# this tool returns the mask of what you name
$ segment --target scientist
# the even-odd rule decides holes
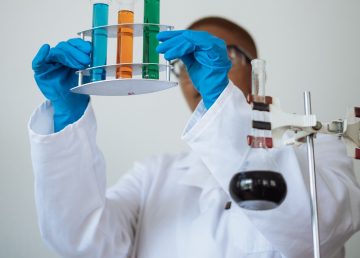
[[[45,242],[62,257],[107,258],[129,257],[138,258],[284,258],[312,258],[312,237],[310,213],[306,151],[304,146],[295,148],[290,146],[271,150],[271,154],[278,164],[288,184],[288,194],[283,203],[276,209],[264,211],[245,210],[233,203],[230,208],[228,188],[231,177],[237,172],[241,158],[247,146],[246,138],[251,126],[251,110],[244,97],[250,90],[250,59],[256,57],[256,47],[250,36],[238,26],[226,20],[218,18],[208,18],[199,21],[191,26],[191,30],[162,32],[157,35],[161,43],[157,49],[167,60],[179,59],[183,65],[178,65],[179,78],[185,96],[193,113],[181,137],[191,146],[191,152],[187,154],[155,156],[137,164],[110,189],[106,189],[104,157],[96,144],[96,121],[89,97],[70,93],[69,89],[78,83],[74,70],[85,68],[90,62],[91,44],[80,39],[74,39],[60,43],[54,48],[44,45],[33,60],[33,68],[36,82],[47,100],[33,114],[29,123],[32,159],[35,176],[35,194],[41,234]],[[353,173],[352,160],[346,156],[345,146],[335,136],[319,136],[316,140],[317,174],[322,258],[344,258],[344,244],[360,227],[360,190]]]

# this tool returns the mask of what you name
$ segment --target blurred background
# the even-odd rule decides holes
[[[236,22],[248,30],[256,40],[260,57],[267,61],[268,79],[267,90],[269,94],[280,98],[284,110],[290,112],[303,113],[303,90],[310,90],[312,94],[313,111],[322,122],[343,117],[347,107],[359,105],[360,87],[359,83],[360,37],[359,31],[360,19],[360,1],[352,0],[335,1],[335,0],[302,1],[290,0],[227,0],[219,1],[197,0],[163,0],[161,4],[161,23],[174,25],[176,29],[183,29],[193,21],[202,17],[212,15],[224,17]],[[32,59],[42,44],[47,43],[53,46],[60,41],[76,36],[77,32],[91,27],[91,6],[88,0],[68,0],[56,1],[34,0],[30,1],[16,0],[1,0],[2,6],[0,10],[0,72],[1,76],[0,113],[1,122],[0,137],[0,257],[9,258],[48,258],[57,257],[41,241],[38,229],[33,193],[33,177],[27,132],[27,122],[33,110],[44,100],[34,81],[31,66]],[[187,146],[181,141],[180,136],[190,114],[179,88],[174,88],[169,90],[148,95],[125,97],[92,97],[98,123],[98,144],[103,151],[107,162],[107,183],[112,185],[131,167],[134,161],[143,159],[149,155],[167,152],[172,153],[187,150]],[[360,235],[356,234],[347,244],[347,258],[360,257]],[[138,0],[136,18],[141,23],[142,11],[142,1]],[[115,44],[110,42],[109,59],[115,56]],[[115,5],[110,13],[110,23],[116,23]],[[360,177],[360,164],[355,162],[356,172]],[[141,47],[134,55],[141,57]]]

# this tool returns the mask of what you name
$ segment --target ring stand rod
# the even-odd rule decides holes
[[[313,246],[314,258],[320,258],[320,248],[319,225],[318,215],[317,198],[317,192],[316,179],[315,162],[314,149],[313,134],[306,137],[307,147],[308,160],[309,172],[310,181],[311,213],[312,230],[313,238]],[[311,110],[311,99],[310,92],[306,91],[304,93],[304,99],[305,115],[311,115],[312,111]]]
[[[83,72],[80,71],[78,75],[78,85],[82,85],[83,83]],[[79,34],[80,38],[84,40],[85,38],[84,33],[82,32]]]

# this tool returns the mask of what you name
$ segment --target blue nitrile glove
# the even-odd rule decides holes
[[[32,68],[34,71],[34,77],[40,90],[47,99],[52,103],[54,111],[54,131],[58,132],[68,125],[78,120],[83,114],[88,104],[89,96],[80,94],[71,93],[70,89],[76,86],[78,82],[78,76],[74,71],[87,67],[90,63],[91,43],[85,41],[79,38],[67,40],[67,42],[60,42],[56,47],[52,48],[47,44],[42,46],[32,62]]]
[[[157,35],[157,39],[162,42],[157,48],[157,51],[164,54],[165,59],[170,60],[178,58],[182,60],[186,67],[190,77],[195,87],[202,97],[205,107],[209,109],[225,88],[229,82],[228,73],[232,65],[228,57],[227,48],[224,41],[204,31],[181,30],[179,31],[167,31],[161,32]]]

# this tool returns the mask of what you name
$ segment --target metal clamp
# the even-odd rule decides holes
[[[339,134],[344,134],[345,130],[345,128],[344,121],[340,119],[339,120],[335,120],[330,123],[327,125],[327,129],[330,133]]]

